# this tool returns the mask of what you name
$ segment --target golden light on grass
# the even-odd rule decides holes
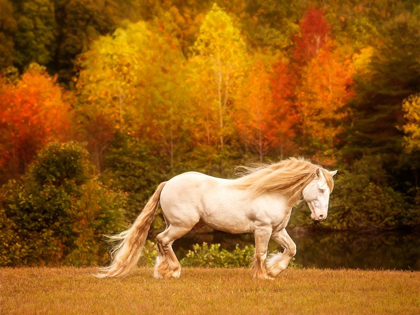
[[[157,280],[152,277],[153,272],[152,268],[138,268],[130,277],[113,279],[97,279],[92,276],[97,270],[93,268],[24,268],[18,269],[2,268],[0,272],[0,314],[414,314],[420,314],[420,272],[304,269],[300,270],[289,269],[274,281],[253,280],[251,270],[239,268],[235,269],[221,268],[214,269],[194,268],[183,268],[183,278],[168,280]]]

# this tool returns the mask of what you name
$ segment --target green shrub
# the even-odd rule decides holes
[[[234,251],[230,252],[224,249],[220,249],[220,244],[211,244],[210,246],[204,242],[201,246],[198,244],[193,245],[193,251],[189,250],[186,256],[181,261],[182,266],[199,267],[246,267],[251,266],[254,255],[254,246],[245,246],[242,250],[237,244]]]
[[[21,182],[10,181],[2,187],[0,199],[0,231],[2,238],[0,245],[0,266],[40,265],[57,265],[61,264],[76,265],[92,265],[105,261],[108,257],[108,246],[103,240],[103,235],[115,233],[123,229],[123,210],[126,199],[125,195],[108,189],[98,181],[89,162],[87,151],[74,142],[65,144],[53,143],[40,153]]]
[[[235,249],[231,252],[224,249],[220,249],[221,244],[211,244],[210,246],[206,243],[204,241],[202,245],[198,244],[193,245],[193,250],[189,250],[186,256],[180,262],[182,266],[189,267],[225,267],[229,268],[240,267],[250,267],[253,261],[255,249],[253,245],[247,246],[242,248],[237,244]],[[148,240],[145,245],[138,265],[153,267],[155,263],[156,258],[158,254],[156,243]],[[289,266],[293,268],[298,268],[299,266],[294,263],[294,257]]]

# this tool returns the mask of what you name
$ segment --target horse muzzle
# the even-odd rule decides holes
[[[321,214],[317,215],[311,214],[311,219],[315,221],[322,221],[326,219],[327,217],[327,215]]]
[[[327,211],[328,209],[328,204],[326,207],[322,207],[319,201],[316,200],[314,201],[307,202],[309,207],[311,211],[311,219],[315,221],[321,221],[326,219],[328,215]],[[325,211],[319,209],[326,208],[327,210]]]

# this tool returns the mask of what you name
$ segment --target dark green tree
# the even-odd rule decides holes
[[[131,137],[125,135],[121,133],[117,133],[115,139],[112,143],[105,158],[105,170],[101,175],[101,179],[109,186],[124,191],[128,193],[127,218],[131,223],[137,217],[152,194],[160,183],[169,179],[171,175],[168,162],[162,152],[157,151],[148,144],[147,140],[140,142]],[[159,220],[154,222],[154,227],[159,228],[163,225],[163,221]]]
[[[366,75],[356,77],[355,94],[354,101],[349,103],[352,114],[343,137],[347,142],[343,150],[345,162],[350,163],[361,158],[365,154],[381,154],[385,168],[393,178],[394,187],[405,192],[410,189],[418,176],[418,171],[420,167],[420,156],[414,154],[406,155],[403,150],[403,142],[404,134],[402,128],[404,124],[404,113],[402,107],[403,102],[407,97],[420,92],[420,35],[419,31],[420,25],[420,10],[418,6],[413,13],[407,11],[395,17],[385,24],[381,31],[383,35],[382,44],[374,53]]]
[[[13,35],[17,27],[16,21],[13,15],[13,6],[9,0],[0,0],[0,69],[12,65],[13,61],[14,45],[14,39]]]
[[[68,83],[74,75],[74,67],[76,59],[79,54],[87,51],[93,41],[97,39],[100,35],[105,35],[114,32],[120,22],[124,19],[136,20],[140,18],[138,11],[139,3],[133,0],[124,0],[120,1],[114,0],[99,1],[91,0],[59,0],[58,3],[56,13],[60,34],[58,40],[58,48],[55,62],[55,66],[60,74],[61,79]]]
[[[15,16],[17,23],[17,29],[15,35],[15,46],[14,61],[17,66],[21,68],[25,67],[31,63],[35,62],[41,65],[48,65],[53,59],[56,47],[57,29],[55,14],[54,0],[39,0],[35,1],[27,0],[17,0],[13,1]]]
[[[125,196],[106,187],[96,178],[93,168],[89,161],[88,152],[79,145],[74,143],[61,144],[53,143],[40,153],[27,174],[23,177],[21,182],[11,181],[2,187],[0,195],[0,232],[2,239],[0,246],[0,266],[43,265],[57,265],[61,264],[78,265],[93,265],[103,262],[108,258],[107,247],[102,235],[115,233],[123,228],[123,208],[125,204]]]

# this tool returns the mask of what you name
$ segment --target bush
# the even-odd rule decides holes
[[[221,244],[213,244],[209,245],[204,241],[202,245],[198,244],[193,245],[193,250],[189,250],[186,256],[180,262],[183,267],[208,267],[212,268],[221,267],[233,268],[242,267],[249,267],[252,265],[254,256],[255,249],[253,245],[242,248],[237,244],[234,251],[230,252],[224,249],[220,249]],[[140,258],[138,265],[143,266],[154,267],[156,259],[158,255],[157,245],[153,241],[147,240]],[[289,265],[292,268],[301,268],[301,266],[295,263],[293,258]]]
[[[108,258],[107,245],[103,240],[103,234],[112,234],[123,229],[123,210],[126,200],[125,195],[108,189],[98,181],[89,162],[87,151],[77,144],[73,143],[60,144],[52,143],[40,153],[21,182],[10,181],[2,187],[0,199],[0,231],[2,238],[0,245],[0,266],[40,265],[56,265],[60,264],[77,265],[93,265],[103,262]]]
[[[139,260],[138,265],[143,266],[153,267],[155,264],[156,259],[158,255],[157,244],[152,241],[148,240],[147,240],[144,246],[142,254]]]
[[[237,244],[234,251],[230,252],[224,249],[220,249],[220,244],[211,244],[210,246],[204,242],[201,246],[198,244],[193,245],[193,251],[189,250],[185,258],[181,259],[181,265],[192,267],[249,267],[252,263],[255,251],[254,246],[246,246],[241,249]]]

